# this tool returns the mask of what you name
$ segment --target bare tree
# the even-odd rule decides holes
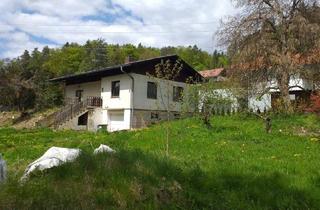
[[[320,63],[320,15],[319,0],[233,0],[240,10],[239,14],[229,18],[224,22],[220,31],[219,30],[220,43],[228,47],[228,53],[231,59],[231,68],[234,69],[235,75],[240,81],[248,81],[248,75],[250,75],[250,85],[255,86],[260,83],[261,94],[268,92],[272,88],[276,88],[268,85],[271,80],[276,81],[280,94],[282,108],[288,112],[292,111],[289,92],[290,88],[289,83],[291,77],[308,75],[306,65]]]
[[[155,71],[151,74],[149,73],[147,74],[155,80],[159,89],[160,95],[160,104],[158,104],[161,110],[164,109],[166,113],[166,120],[169,121],[171,117],[171,112],[175,107],[176,103],[172,102],[173,92],[173,88],[172,81],[175,81],[180,75],[180,73],[183,68],[183,64],[180,59],[173,62],[169,59],[165,61],[161,59],[161,62],[155,66]],[[166,137],[166,154],[168,157],[169,153],[169,148],[170,126],[168,123],[165,125]]]

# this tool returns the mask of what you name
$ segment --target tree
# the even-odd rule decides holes
[[[190,86],[189,84],[188,90],[185,94],[184,100],[183,109],[188,113],[192,112],[194,117],[199,118],[208,129],[212,128],[211,119],[214,113],[220,114],[224,114],[227,112],[233,112],[237,109],[236,104],[237,100],[234,93],[230,87],[230,84],[226,83],[218,83],[210,80],[202,83],[196,83],[196,81],[190,81]]]
[[[5,68],[2,72],[0,83],[0,92],[1,104],[6,106],[17,107],[18,111],[20,111],[23,116],[26,110],[34,106],[35,98],[35,93],[33,89],[32,77],[26,79],[26,76],[24,71],[21,67],[19,59],[16,59],[7,64]]]
[[[155,70],[154,73],[148,74],[150,77],[156,80],[156,84],[159,90],[160,94],[160,101],[159,108],[160,110],[164,109],[166,113],[166,119],[169,123],[171,116],[171,110],[173,110],[174,109],[176,104],[170,99],[174,97],[172,93],[173,89],[172,81],[174,81],[179,77],[180,73],[183,68],[183,64],[180,59],[173,62],[169,59],[165,61],[161,59],[161,63],[160,63],[155,66]],[[165,124],[166,140],[166,154],[168,157],[169,153],[169,144],[170,128],[168,123]]]
[[[85,49],[81,46],[75,43],[70,43],[72,44],[67,43],[60,49],[51,49],[50,52],[50,57],[44,64],[44,68],[46,69],[54,75],[58,76],[72,74],[80,72],[80,66],[85,58]]]
[[[228,54],[231,59],[231,66],[234,71],[237,78],[240,82],[250,75],[250,80],[255,88],[258,82],[262,89],[262,93],[269,92],[268,82],[272,80],[276,81],[280,92],[282,109],[288,112],[292,111],[291,106],[289,92],[290,88],[289,83],[290,78],[295,75],[304,75],[306,72],[306,64],[312,64],[320,61],[320,41],[319,0],[235,0],[237,6],[241,8],[241,12],[237,15],[228,19],[223,25],[219,32],[221,44],[228,46]]]
[[[80,65],[80,71],[87,71],[95,69],[105,68],[108,64],[107,59],[108,58],[107,53],[107,44],[103,39],[100,39],[96,40],[92,40],[91,42],[89,39],[83,47],[85,51],[85,56],[81,64]]]

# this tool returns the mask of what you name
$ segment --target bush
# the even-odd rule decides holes
[[[311,102],[310,106],[309,107],[305,109],[305,111],[315,113],[320,114],[320,91],[313,93],[310,98]]]

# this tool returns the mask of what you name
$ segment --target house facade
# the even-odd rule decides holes
[[[138,61],[94,71],[52,79],[51,82],[60,82],[64,84],[65,93],[64,93],[66,105],[64,109],[54,116],[54,123],[59,128],[63,128],[81,130],[90,130],[94,131],[100,128],[105,129],[111,132],[114,131],[136,129],[144,127],[161,120],[167,119],[168,116],[171,119],[178,118],[181,111],[181,98],[188,85],[187,84],[188,79],[192,78],[193,82],[202,80],[202,76],[176,55],[166,56],[140,61]],[[155,77],[155,66],[162,62],[168,61],[173,64],[179,60],[182,64],[182,69],[174,80],[167,80]],[[170,116],[167,115],[167,110],[170,110]],[[65,112],[70,114],[61,114]]]

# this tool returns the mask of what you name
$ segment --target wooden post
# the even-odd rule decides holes
[[[70,113],[70,120],[73,116],[73,104],[71,104]]]
[[[271,123],[271,118],[269,117],[268,116],[265,120],[266,126],[265,124],[266,128],[266,132],[269,133],[271,132],[272,122]]]

